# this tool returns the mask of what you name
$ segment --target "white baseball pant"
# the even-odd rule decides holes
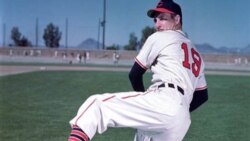
[[[181,141],[184,137],[187,132],[189,127],[191,123],[189,110],[187,106],[181,102],[177,102],[176,98],[183,96],[175,89],[169,88],[155,88],[143,93],[141,92],[126,92],[114,93],[112,94],[108,93],[100,95],[93,95],[84,102],[79,109],[77,114],[70,122],[71,125],[77,125],[87,134],[90,139],[92,139],[96,133],[96,131],[100,134],[107,130],[108,127],[128,127],[138,129],[133,141]],[[178,94],[178,97],[171,97]]]

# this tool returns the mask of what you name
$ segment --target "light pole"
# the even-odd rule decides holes
[[[67,50],[68,47],[68,18],[66,18],[65,23],[65,46]]]
[[[103,19],[102,23],[103,29],[103,40],[102,38],[103,42],[102,48],[105,49],[105,34],[106,20],[106,0],[104,0],[103,9]]]
[[[36,37],[35,42],[37,48],[38,46],[38,37],[39,39],[38,35],[39,34],[38,31],[39,33],[38,29],[39,25],[38,26],[39,22],[39,20],[40,19],[36,18],[36,23],[35,30],[36,34],[35,32]]]
[[[6,26],[4,22],[3,27],[3,47],[5,47],[5,40],[6,36],[5,38],[6,34]]]
[[[101,22],[99,18],[98,25],[98,29],[97,42],[98,40],[97,44],[97,48],[99,51],[100,47],[99,44],[100,46],[99,42],[100,44],[100,30]]]

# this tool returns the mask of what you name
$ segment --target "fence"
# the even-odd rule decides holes
[[[81,61],[81,59],[88,60],[93,60],[101,62],[105,61],[118,61],[116,60],[117,58],[120,62],[123,61],[131,63],[134,59],[138,52],[134,51],[130,51],[118,50],[119,51],[111,50],[88,50],[77,48],[46,48],[26,47],[3,47],[5,48],[0,48],[0,54],[2,57],[5,56],[28,57],[32,57],[33,59],[38,58],[46,58],[50,60],[57,59],[68,60],[63,62],[71,61],[72,62],[77,61]],[[204,60],[208,63],[214,63],[233,64],[250,65],[250,55],[228,54],[202,54]]]

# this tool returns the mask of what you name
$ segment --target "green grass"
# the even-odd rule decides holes
[[[208,76],[209,92],[209,101],[201,108],[192,114],[192,125],[187,137],[187,140],[192,140],[209,141],[236,141],[234,140],[242,141],[246,141],[250,140],[250,108],[249,104],[250,100],[249,94],[250,86],[250,77],[238,76]]]
[[[59,63],[50,63],[44,62],[46,63],[36,62],[1,62],[0,60],[0,65],[5,66],[67,66],[72,67],[70,66],[84,67],[88,66],[89,67],[112,67],[127,68],[131,68],[131,63],[130,65],[128,64],[116,64],[118,65],[110,64],[99,64],[85,63],[87,64],[81,63],[82,64],[76,63],[70,64],[65,62]]]
[[[128,78],[128,74],[123,72],[91,72],[63,71],[61,72],[54,71],[50,72],[36,72],[0,77],[0,140],[22,141],[26,140],[39,141],[53,141],[66,140],[70,131],[70,127],[68,121],[73,118],[82,102],[90,95],[99,93],[127,91],[132,90]],[[207,76],[207,80],[209,85],[209,101],[196,111],[192,113],[192,125],[184,141],[232,141],[237,140],[242,141],[246,141],[250,139],[250,108],[249,103],[250,77],[228,76]],[[117,129],[111,128],[102,135],[97,135],[94,141],[128,141],[133,139],[134,130],[126,128],[124,129]],[[148,73],[145,77],[146,85],[149,85],[150,76]]]

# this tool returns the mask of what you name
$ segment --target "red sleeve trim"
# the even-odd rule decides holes
[[[137,58],[135,58],[135,62],[137,62],[143,69],[147,70],[148,68],[141,63]]]
[[[195,91],[198,91],[207,89],[207,86],[203,86],[205,87],[196,88]]]

